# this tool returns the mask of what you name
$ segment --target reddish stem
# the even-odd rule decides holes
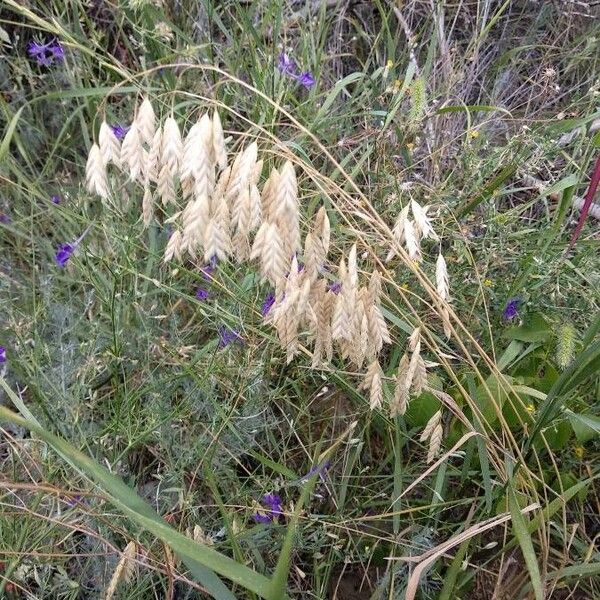
[[[570,241],[569,248],[570,249],[574,246],[580,234],[589,211],[595,194],[600,182],[600,156],[598,156],[595,164],[590,183],[585,196],[578,223]]]

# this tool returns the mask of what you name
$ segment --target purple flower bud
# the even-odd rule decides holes
[[[518,316],[518,308],[522,301],[521,297],[516,297],[509,299],[504,309],[502,316],[504,321],[510,321]]]
[[[336,295],[340,293],[342,286],[341,282],[335,282],[331,284],[330,284],[327,289]]]
[[[285,74],[290,76],[295,77],[296,73],[296,65],[294,59],[285,53],[281,53],[279,56],[278,67],[281,72]]]
[[[218,331],[219,339],[219,343],[218,348],[222,349],[226,347],[232,343],[237,342],[243,345],[243,340],[237,331],[228,328],[224,326],[219,326]]]
[[[204,302],[210,297],[210,295],[209,291],[203,288],[199,287],[198,286],[196,293],[196,297],[199,301]]]
[[[265,524],[270,523],[272,522],[272,518],[270,515],[266,514],[262,514],[258,512],[257,512],[253,514],[253,519],[254,519],[256,523]]]
[[[117,139],[122,140],[130,129],[130,127],[126,126],[122,126],[119,124],[114,124],[116,125],[111,125],[110,127],[114,134]]]
[[[9,215],[2,213],[0,213],[0,223],[7,224],[11,223],[12,220],[11,219]]]
[[[299,75],[297,79],[299,83],[303,86],[308,89],[312,87],[315,83],[315,80],[312,74],[308,71],[306,71]]]
[[[0,364],[6,363],[7,361],[6,350],[4,346],[0,346]]]
[[[200,269],[201,274],[204,279],[210,281],[212,278],[212,274],[215,270],[217,265],[217,258],[218,257],[214,256],[210,259],[209,263]]]
[[[51,201],[52,203],[57,205],[60,204],[61,200],[61,197],[58,195],[56,194],[51,196]]]
[[[267,511],[263,513],[263,511],[257,512],[252,516],[257,523],[269,523],[275,521],[282,513],[282,501],[279,495],[275,494],[267,494],[262,497],[261,502],[267,507]]]
[[[72,253],[75,251],[76,247],[74,244],[65,243],[60,245],[56,253],[55,260],[58,265],[62,268],[64,268],[71,257]]]
[[[309,479],[314,475],[318,473],[321,480],[325,482],[325,477],[324,475],[329,467],[331,463],[329,461],[325,461],[324,463],[320,465],[318,464],[311,468],[305,476],[301,478],[302,483],[303,482]]]
[[[266,297],[262,304],[261,311],[262,316],[265,317],[268,315],[273,306],[275,302],[275,295],[271,290]]]

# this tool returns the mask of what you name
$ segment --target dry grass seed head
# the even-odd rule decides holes
[[[220,169],[223,170],[227,167],[227,152],[223,129],[220,117],[216,109],[213,114],[212,125],[212,140],[216,161]]]
[[[151,103],[147,97],[145,97],[139,107],[134,122],[138,129],[142,142],[151,145],[154,137],[156,125],[156,118],[154,110]]]
[[[165,264],[174,258],[181,259],[182,251],[182,234],[180,230],[175,230],[171,235],[168,242],[165,250],[164,259]]]
[[[99,146],[102,158],[105,165],[112,163],[119,167],[121,164],[121,145],[111,128],[104,120],[100,126],[99,135]]]
[[[415,230],[416,236],[425,239],[429,238],[437,240],[438,238],[432,226],[430,218],[427,215],[427,211],[428,207],[421,207],[419,203],[414,200],[411,200],[411,207],[415,222]]]
[[[179,127],[174,118],[171,116],[165,120],[162,135],[161,154],[160,158],[163,168],[167,168],[172,177],[178,176],[183,153],[183,144]]]
[[[140,178],[144,170],[144,153],[142,143],[138,129],[135,123],[133,123],[123,139],[120,158],[123,168],[128,167],[131,182]]]
[[[106,168],[99,146],[93,143],[89,153],[86,165],[86,187],[90,192],[98,195],[104,199],[108,198],[108,182]]]

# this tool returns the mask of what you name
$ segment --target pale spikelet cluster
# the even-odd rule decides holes
[[[430,217],[427,214],[429,207],[421,207],[419,203],[412,199],[410,204],[403,208],[397,218],[392,230],[393,242],[398,245],[404,245],[409,258],[416,261],[420,261],[422,257],[421,246],[421,240],[426,239],[438,240],[438,237],[433,228]],[[387,262],[397,255],[396,245],[392,245],[388,252],[386,260]],[[410,217],[409,211],[412,211],[413,220]]]
[[[449,315],[449,311],[446,305],[450,301],[449,286],[449,281],[446,262],[441,252],[438,256],[436,263],[436,288],[439,295],[443,302],[440,312],[444,328],[444,332],[447,337],[450,337],[451,333],[451,327]]]
[[[99,130],[99,147],[102,160],[105,165],[112,163],[117,167],[121,167],[121,144],[120,142],[106,121],[103,121]]]
[[[422,442],[429,440],[429,444],[426,462],[428,463],[432,462],[439,452],[443,437],[442,414],[441,410],[438,410],[430,419],[426,425],[419,439]]]
[[[134,560],[136,553],[136,547],[135,542],[131,541],[126,546],[116,567],[108,587],[107,588],[104,597],[105,600],[111,600],[114,596],[119,584],[123,581],[129,581],[134,572],[135,564]]]
[[[98,195],[104,199],[108,198],[108,184],[106,168],[106,164],[102,156],[100,148],[97,144],[93,144],[88,156],[86,167],[86,186],[89,191]]]
[[[416,396],[420,395],[427,384],[427,372],[425,362],[421,354],[421,335],[420,328],[416,328],[408,339],[407,350],[400,360],[395,379],[394,397],[390,409],[391,415],[403,415],[406,411],[411,394]]]

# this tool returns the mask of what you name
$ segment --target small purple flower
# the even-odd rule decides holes
[[[4,346],[0,346],[0,364],[7,363],[6,350]]]
[[[267,512],[257,512],[252,516],[257,523],[269,523],[275,521],[282,513],[282,502],[280,496],[276,494],[267,494],[262,497],[261,501],[267,508]]]
[[[0,223],[6,224],[10,224],[12,220],[10,216],[4,213],[0,213]]]
[[[264,300],[262,304],[261,311],[262,316],[265,317],[269,314],[275,302],[275,296],[274,292],[270,291]]]
[[[297,77],[297,81],[303,86],[308,89],[312,87],[315,83],[315,80],[312,74],[308,71],[307,71],[303,73],[302,73]]]
[[[201,274],[204,279],[210,281],[212,278],[212,274],[215,270],[217,265],[217,258],[218,257],[214,256],[210,259],[209,263],[200,269]]]
[[[306,71],[299,74],[297,72],[297,67],[296,63],[292,57],[285,53],[281,53],[279,56],[278,65],[278,69],[285,75],[297,81],[301,85],[308,89],[315,84],[315,79],[310,71]]]
[[[331,284],[330,284],[327,289],[333,293],[337,295],[341,292],[342,286],[341,282],[335,282]]]
[[[504,321],[510,321],[514,319],[518,316],[518,310],[522,300],[520,297],[514,297],[509,299],[504,309],[502,317]]]
[[[76,250],[76,245],[67,243],[60,245],[56,253],[55,259],[57,264],[62,268],[64,268],[69,260],[72,254]]]
[[[304,482],[311,478],[314,475],[318,473],[319,476],[322,481],[325,482],[325,474],[327,470],[330,466],[330,461],[326,461],[320,465],[318,464],[311,468],[307,474],[301,478],[300,482]]]
[[[38,65],[47,67],[52,65],[56,59],[56,61],[60,62],[64,60],[64,50],[58,41],[52,41],[45,44],[40,44],[32,40],[28,45],[27,50],[29,57],[35,59]]]
[[[51,196],[51,201],[52,203],[57,205],[60,204],[61,200],[61,197],[57,194]]]
[[[81,495],[77,494],[78,495],[70,496],[68,497],[67,502],[66,500],[68,506],[72,508],[78,505],[79,503],[83,501],[83,497]]]
[[[243,344],[243,340],[237,331],[224,326],[219,326],[218,331],[219,339],[219,343],[218,348],[222,349],[235,342],[240,342],[238,343]]]
[[[199,301],[203,302],[207,301],[210,296],[210,292],[204,288],[198,287],[195,295],[196,297]]]
[[[58,265],[62,268],[64,268],[71,257],[71,256],[91,228],[91,223],[79,238],[72,243],[67,243],[61,244],[58,248],[55,256],[55,260]]]
[[[296,64],[293,58],[291,58],[287,53],[280,53],[279,58],[278,67],[281,72],[287,75],[294,77],[296,76]]]
[[[110,127],[114,134],[117,139],[122,140],[130,129],[131,128],[126,126],[122,126],[119,124],[114,124],[116,125],[111,125]]]

